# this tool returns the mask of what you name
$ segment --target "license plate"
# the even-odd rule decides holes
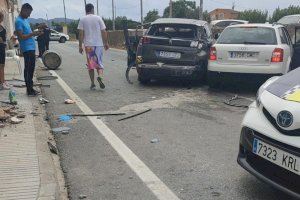
[[[174,52],[170,52],[160,51],[159,54],[159,56],[163,58],[167,58],[180,59],[181,58],[181,54],[179,53]]]
[[[235,59],[252,59],[257,58],[258,54],[257,52],[230,52],[230,58]]]
[[[286,152],[282,150],[257,139],[254,139],[253,144],[253,150],[252,148],[253,153],[269,161],[298,175],[300,175],[300,158],[292,154]]]

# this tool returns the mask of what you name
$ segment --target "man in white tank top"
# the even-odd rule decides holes
[[[85,9],[87,15],[80,19],[78,27],[79,33],[79,51],[82,55],[85,48],[87,60],[87,66],[89,71],[89,75],[91,80],[91,84],[90,89],[95,90],[96,88],[94,80],[94,70],[96,69],[98,74],[97,81],[99,82],[100,88],[104,89],[105,87],[103,79],[104,66],[103,63],[103,49],[107,50],[109,49],[107,32],[106,31],[106,27],[101,17],[94,14],[94,6],[91,4],[87,4]],[[82,47],[84,43],[84,48]]]

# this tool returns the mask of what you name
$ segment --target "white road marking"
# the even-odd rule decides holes
[[[180,200],[149,168],[146,164],[141,161],[121,140],[121,139],[116,136],[111,129],[104,124],[101,120],[96,117],[87,117],[92,123],[105,138],[115,150],[119,155],[121,157],[153,193],[159,200]],[[70,98],[75,100],[77,105],[85,114],[90,113],[94,113],[80,98],[61,78],[55,71],[50,71],[52,75],[58,77],[57,81],[64,90],[70,97]]]

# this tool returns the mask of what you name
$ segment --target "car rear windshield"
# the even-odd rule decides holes
[[[147,35],[160,37],[175,38],[194,39],[198,38],[197,37],[197,27],[193,25],[179,24],[155,24],[151,26]]]
[[[221,35],[217,42],[219,44],[253,44],[272,45],[276,45],[277,43],[276,35],[275,30],[271,28],[259,27],[230,27],[226,29],[225,29]]]

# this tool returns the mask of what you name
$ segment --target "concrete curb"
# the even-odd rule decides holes
[[[68,200],[68,194],[62,169],[60,165],[60,160],[59,155],[54,154],[49,151],[48,142],[56,146],[56,143],[54,137],[51,132],[51,128],[49,124],[44,117],[48,117],[47,116],[45,105],[38,104],[34,106],[40,107],[38,108],[42,114],[38,116],[34,119],[37,132],[36,131],[37,143],[37,148],[40,166],[41,185],[39,193],[39,197],[38,200],[53,200],[51,199],[60,200]],[[38,74],[38,70],[40,70],[43,64],[42,64],[41,60],[38,60],[36,70],[36,74]],[[44,92],[42,88],[40,88],[43,97]]]

